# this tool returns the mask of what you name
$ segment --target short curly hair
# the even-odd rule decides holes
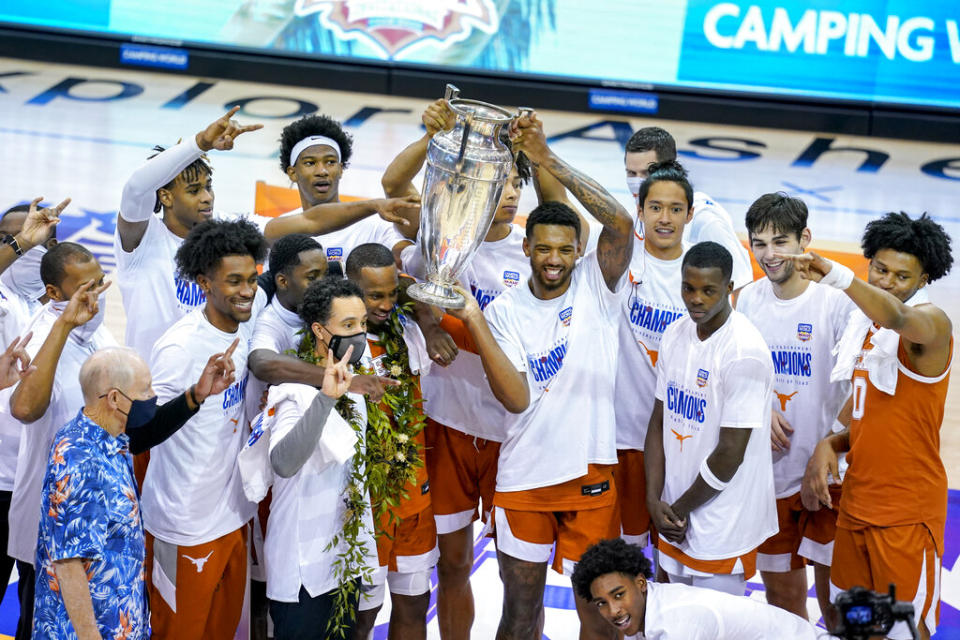
[[[641,575],[648,579],[652,578],[651,563],[639,546],[628,543],[621,539],[603,540],[589,548],[581,557],[574,570],[571,579],[575,592],[583,599],[590,602],[593,598],[590,588],[595,578],[612,573],[619,573],[634,578]]]
[[[301,319],[308,328],[317,322],[324,324],[329,320],[334,299],[355,297],[363,299],[363,293],[359,286],[352,281],[344,279],[338,275],[329,275],[311,283],[305,293],[303,301],[298,310]]]
[[[195,282],[198,275],[211,275],[224,257],[234,255],[249,255],[258,263],[262,263],[267,254],[268,244],[256,225],[245,219],[230,220],[210,219],[195,225],[178,250],[175,257],[178,273],[182,277]]]
[[[352,136],[344,131],[342,124],[326,115],[313,114],[301,118],[286,126],[282,131],[280,139],[280,162],[281,168],[284,174],[291,165],[289,155],[298,142],[310,136],[320,135],[333,139],[340,146],[340,163],[346,167],[351,156],[353,140]]]
[[[942,226],[924,213],[918,218],[914,219],[904,212],[891,212],[867,224],[861,244],[865,257],[872,260],[878,251],[885,249],[890,249],[915,256],[920,262],[929,282],[933,282],[948,274],[952,267],[951,239]]]
[[[581,219],[572,208],[565,203],[556,201],[545,201],[539,205],[528,215],[525,228],[525,234],[528,239],[532,237],[534,227],[541,224],[550,225],[569,226],[575,230],[577,239],[581,237]]]

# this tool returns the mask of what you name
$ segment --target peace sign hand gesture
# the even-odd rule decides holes
[[[61,221],[59,216],[70,202],[69,197],[54,207],[48,208],[38,208],[39,203],[43,200],[43,197],[38,197],[31,202],[29,211],[24,221],[23,226],[18,236],[18,243],[21,249],[25,251],[46,241],[50,236],[51,230]]]
[[[223,116],[211,124],[203,131],[196,134],[196,142],[199,148],[205,152],[212,149],[223,150],[229,150],[233,148],[234,140],[240,135],[244,133],[257,130],[262,128],[263,124],[241,125],[231,118],[239,111],[240,106],[235,106]]]
[[[332,352],[328,352],[321,389],[322,394],[334,399],[340,398],[349,388],[354,375],[350,369],[349,363],[353,350],[352,344],[345,353],[343,358],[339,361],[336,360]]]
[[[16,338],[0,356],[0,389],[4,389],[12,386],[37,369],[30,365],[31,359],[24,348],[32,338],[32,331],[22,338]]]
[[[82,325],[94,318],[99,313],[99,297],[112,283],[108,282],[98,286],[94,286],[94,280],[81,284],[74,293],[60,317],[63,322],[72,329]]]

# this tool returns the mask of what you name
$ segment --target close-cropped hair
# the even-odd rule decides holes
[[[279,273],[289,274],[289,270],[300,264],[300,254],[307,251],[322,249],[320,243],[308,234],[294,233],[285,236],[278,240],[270,250],[269,261],[269,270],[274,276]]]
[[[891,212],[867,224],[861,244],[865,257],[872,260],[879,250],[888,249],[915,256],[920,262],[929,282],[934,282],[947,274],[951,270],[953,261],[951,247],[951,239],[942,226],[936,222],[926,213],[917,218],[911,218],[906,212]]]
[[[533,230],[536,225],[552,225],[569,226],[575,230],[578,241],[581,233],[581,224],[579,216],[565,203],[554,201],[546,201],[537,206],[529,215],[526,222],[525,234],[528,239],[532,238]]]
[[[641,575],[648,579],[652,577],[651,563],[639,546],[628,543],[621,539],[601,540],[588,549],[577,564],[571,577],[574,589],[581,598],[589,602],[593,599],[590,587],[594,580],[604,575],[618,573],[633,579]]]
[[[202,222],[193,227],[177,251],[175,258],[178,271],[181,276],[195,282],[198,275],[211,275],[224,257],[235,255],[250,255],[258,265],[265,259],[268,247],[267,243],[257,226],[245,219],[231,220],[210,219]]]
[[[625,153],[641,153],[647,151],[654,151],[658,162],[673,161],[677,158],[676,142],[672,135],[660,127],[653,126],[642,128],[633,133],[626,145]]]
[[[281,169],[285,174],[290,164],[290,153],[299,142],[311,136],[324,136],[336,141],[340,148],[340,163],[346,167],[352,154],[352,136],[345,132],[341,124],[337,121],[325,115],[313,114],[301,118],[286,126],[282,131],[280,139],[280,161]]]
[[[390,249],[383,245],[378,243],[364,243],[354,248],[348,256],[345,265],[345,270],[348,278],[355,279],[359,276],[362,269],[367,267],[378,268],[393,266],[396,264],[393,254]]]
[[[691,267],[700,269],[717,268],[721,271],[724,281],[729,281],[732,275],[733,262],[731,254],[725,247],[718,243],[710,241],[705,241],[696,244],[685,253],[682,263],[682,268]]]
[[[85,247],[79,244],[71,242],[61,242],[50,249],[43,255],[40,265],[40,274],[42,282],[46,285],[60,287],[66,274],[66,266],[71,263],[78,262],[87,262],[95,259],[94,255]]]

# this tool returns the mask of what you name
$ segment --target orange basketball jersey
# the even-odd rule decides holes
[[[872,384],[866,371],[858,364],[853,375],[853,417],[850,430],[849,468],[843,480],[843,493],[838,524],[851,530],[865,525],[890,526],[922,523],[930,529],[942,554],[947,505],[947,477],[940,455],[940,432],[949,380],[950,362],[942,374],[933,378],[923,376],[910,368],[908,356],[901,337],[898,349],[898,377],[895,395],[884,394]],[[872,331],[864,341],[864,352],[872,348]]]

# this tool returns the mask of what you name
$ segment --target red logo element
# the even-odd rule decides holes
[[[492,0],[407,0],[400,2],[393,0],[297,0],[294,11],[300,17],[318,12],[320,23],[341,39],[361,41],[381,51],[386,59],[394,59],[404,50],[418,43],[432,41],[442,49],[466,39],[475,28],[489,34],[495,34],[499,25],[498,14]]]

